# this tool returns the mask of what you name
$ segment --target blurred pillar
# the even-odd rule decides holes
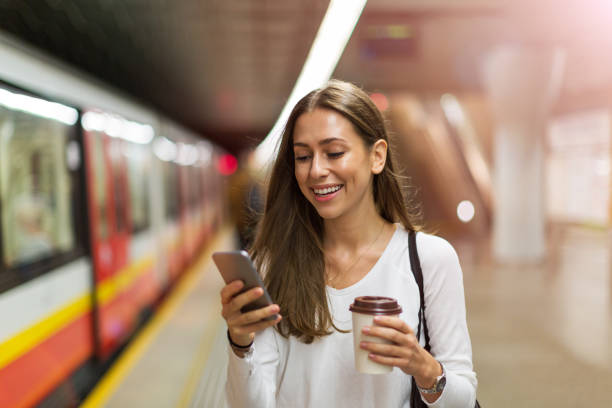
[[[484,79],[495,121],[494,152],[494,185],[495,201],[493,215],[493,252],[497,260],[513,262],[534,261],[542,259],[546,254],[545,231],[543,161],[543,143],[549,110],[558,93],[561,83],[565,54],[560,50],[508,46],[494,50],[486,56],[483,69]]]

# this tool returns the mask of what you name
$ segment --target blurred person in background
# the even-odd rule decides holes
[[[427,323],[431,339],[431,352],[426,351],[415,335],[419,319],[419,289],[411,271],[408,244],[409,232],[417,230],[409,215],[395,171],[383,117],[365,92],[346,82],[330,81],[326,86],[308,94],[296,104],[287,122],[269,181],[264,213],[250,253],[276,305],[241,314],[242,307],[262,295],[263,290],[258,287],[240,294],[244,283],[235,280],[221,290],[222,314],[227,323],[230,352],[226,389],[229,405],[235,407],[409,407],[413,376],[422,399],[432,406],[464,408],[474,406],[477,380],[472,365],[471,344],[467,327],[462,274],[456,253],[449,243],[441,238],[421,232],[415,235],[423,272]],[[364,328],[364,334],[388,340],[391,344],[362,343],[360,347],[368,351],[370,360],[399,369],[385,375],[361,374],[355,370],[350,305],[356,297],[365,295],[394,297],[404,310],[398,317],[377,317],[373,326]],[[275,321],[261,320],[279,313]]]
[[[238,244],[241,249],[248,249],[252,242],[254,235],[257,222],[263,211],[263,197],[260,184],[251,170],[248,164],[249,160],[249,156],[245,156],[244,160],[239,161],[242,163],[238,169],[232,176],[229,185],[229,197],[230,213],[232,218],[236,225],[238,238]]]

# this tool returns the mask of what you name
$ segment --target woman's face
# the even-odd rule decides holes
[[[317,108],[311,112],[304,113],[297,119],[293,134],[293,145],[295,160],[295,177],[302,193],[324,219],[335,219],[360,208],[369,208],[373,205],[372,182],[373,175],[381,172],[386,158],[386,143],[380,139],[371,150],[366,147],[364,141],[356,132],[350,121],[334,110]],[[384,156],[381,163],[379,146],[382,142],[384,146]]]

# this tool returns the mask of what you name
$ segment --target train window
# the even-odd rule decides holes
[[[60,122],[20,111],[6,109],[0,106],[0,202],[2,234],[2,255],[4,265],[9,268],[18,267],[71,251],[75,248],[75,231],[73,223],[73,178],[67,166],[67,148],[73,128]]]
[[[108,200],[108,185],[105,154],[104,143],[105,137],[102,133],[96,132],[91,132],[93,137],[90,138],[92,155],[92,166],[95,182],[93,186],[95,190],[95,204],[99,218],[98,223],[98,230],[97,234],[99,239],[104,240],[109,236],[109,218],[107,202]]]
[[[187,190],[188,198],[187,196],[189,209],[192,210],[197,207],[197,184],[195,176],[195,167],[190,166],[186,168],[186,172],[188,176],[188,184],[187,182],[188,192]]]
[[[193,207],[197,208],[201,205],[202,197],[202,175],[200,167],[193,167],[192,171],[194,179],[193,183],[194,187],[194,202]]]
[[[149,154],[149,150],[147,145],[132,143],[126,143],[125,150],[127,158],[128,177],[130,197],[130,203],[133,231],[140,231],[149,227],[149,191],[148,186],[150,170]]]
[[[117,232],[128,232],[127,199],[127,183],[125,173],[125,162],[124,155],[126,142],[117,138],[109,138],[109,151],[111,166],[111,170],[113,181],[113,193],[115,212],[115,228]]]
[[[164,162],[164,191],[166,216],[170,219],[174,219],[178,218],[179,208],[179,186],[178,167],[176,164],[169,162]]]

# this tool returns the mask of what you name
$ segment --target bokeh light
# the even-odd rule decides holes
[[[389,106],[389,103],[387,98],[384,94],[380,93],[371,93],[370,97],[374,103],[381,112],[383,112],[387,110]]]
[[[231,175],[237,170],[238,164],[236,157],[231,154],[224,154],[219,158],[218,165],[218,169],[221,174],[226,175]]]
[[[473,203],[467,200],[463,200],[465,201],[461,201],[457,207],[457,216],[462,222],[467,223],[471,221],[474,217],[475,213],[475,209]]]

